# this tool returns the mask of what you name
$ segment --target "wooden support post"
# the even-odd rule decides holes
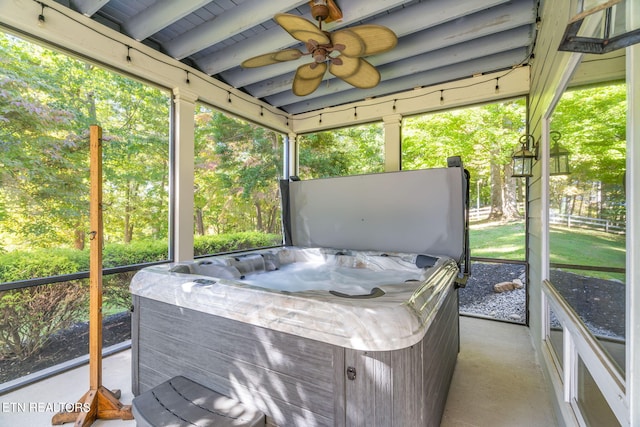
[[[102,386],[102,255],[103,233],[102,208],[102,128],[93,124],[90,128],[90,227],[90,305],[89,348],[90,390],[79,399],[76,411],[59,413],[53,416],[52,424],[58,425],[74,421],[76,427],[90,426],[97,419],[116,419],[129,420],[133,419],[130,405],[122,405],[119,401],[120,394],[119,390],[111,391]]]

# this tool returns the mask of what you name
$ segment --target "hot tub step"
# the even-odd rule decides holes
[[[187,427],[225,427],[230,426],[262,427],[266,425],[265,415],[258,411],[248,408],[240,402],[220,394],[182,376],[177,376],[134,398],[132,404],[132,410],[138,427]]]

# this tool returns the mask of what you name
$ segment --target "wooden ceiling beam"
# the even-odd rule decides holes
[[[211,2],[211,0],[182,0],[178,1],[172,0],[158,0],[158,1],[133,17],[122,25],[124,32],[139,41],[143,40],[202,7]]]
[[[206,22],[175,38],[163,46],[172,57],[181,59],[193,54],[262,23],[272,18],[277,13],[284,12],[305,4],[305,0],[272,1],[256,0],[247,0],[223,13],[214,19]]]

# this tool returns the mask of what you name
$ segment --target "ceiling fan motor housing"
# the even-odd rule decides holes
[[[314,19],[317,20],[324,21],[329,15],[329,8],[326,0],[314,0],[311,9],[311,13]]]

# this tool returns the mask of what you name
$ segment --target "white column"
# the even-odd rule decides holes
[[[399,114],[395,114],[383,117],[385,142],[385,166],[384,170],[387,172],[394,171],[399,171],[401,168],[401,130],[402,116]]]
[[[173,159],[174,194],[172,198],[173,218],[173,227],[172,232],[174,247],[173,257],[175,261],[192,260],[194,255],[194,127],[195,102],[198,98],[196,94],[175,87],[174,92],[173,140],[174,144]]]
[[[636,44],[626,48],[626,67],[627,101],[628,110],[627,117],[627,147],[626,198],[627,204],[626,265],[627,273],[626,282],[626,395],[629,408],[629,425],[640,426],[640,246],[640,189],[640,44]],[[631,28],[638,27],[640,23],[640,5],[636,1],[627,2],[627,18]]]
[[[296,176],[299,174],[299,142],[296,133],[288,133],[288,142],[286,159],[287,163],[285,166],[287,169],[285,173],[285,177]]]

